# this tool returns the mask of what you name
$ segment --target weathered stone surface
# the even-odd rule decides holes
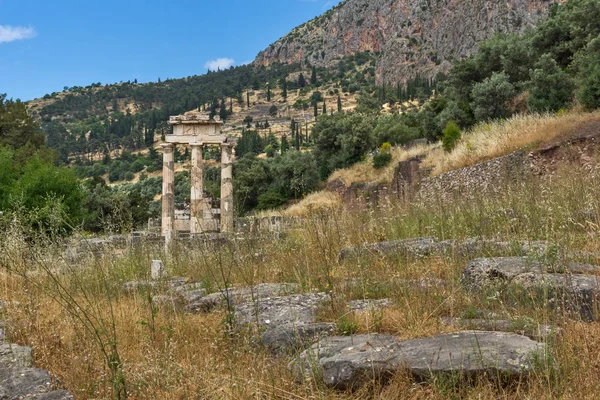
[[[32,354],[31,356],[32,349],[29,347],[20,346],[15,344],[4,344],[0,346],[0,368],[23,367],[32,367]]]
[[[225,306],[230,301],[232,305],[239,304],[243,304],[253,300],[277,296],[281,296],[292,293],[298,292],[300,289],[299,285],[287,283],[262,283],[252,287],[250,286],[224,289],[206,296],[198,297],[190,296],[189,302],[185,305],[188,312],[196,312],[200,313],[212,311],[215,307]],[[185,298],[185,291],[181,293]]]
[[[496,258],[483,258],[472,260],[467,266],[462,276],[462,280],[468,287],[476,289],[499,283],[509,283],[515,281],[524,284],[531,285],[538,281],[541,282],[542,276],[546,276],[550,280],[561,281],[560,276],[565,276],[564,273],[569,273],[576,274],[594,272],[598,271],[599,267],[594,266],[587,264],[569,263],[562,265],[545,265],[541,262],[521,257],[500,257]],[[574,276],[577,280],[582,278]],[[589,278],[583,278],[584,282]],[[551,278],[554,275],[557,279]]]
[[[297,28],[259,53],[254,64],[267,66],[276,62],[289,63],[305,63],[322,67],[332,67],[345,56],[366,51],[379,54],[376,73],[379,85],[384,82],[391,85],[411,79],[418,75],[433,78],[440,72],[447,72],[452,61],[464,58],[477,49],[478,42],[498,32],[519,32],[532,25],[545,14],[549,3],[529,0],[510,0],[505,2],[468,0],[447,2],[426,2],[411,0],[388,1],[384,0],[352,0],[344,2],[325,14]]]
[[[467,319],[444,317],[441,322],[448,326],[455,326],[462,329],[491,331],[514,332],[531,338],[535,340],[545,340],[550,336],[561,332],[561,328],[544,324],[540,325],[532,321],[526,321],[499,319],[483,319],[479,318],[471,319]]]
[[[0,368],[0,399],[41,399],[50,400],[73,399],[72,395],[65,391],[52,391],[52,381],[49,372],[41,369],[21,367],[13,368]]]
[[[365,255],[383,255],[387,256],[400,255],[415,257],[420,257],[438,255],[456,255],[464,257],[471,257],[485,255],[543,255],[547,252],[549,247],[546,242],[517,242],[513,243],[478,237],[461,240],[453,239],[438,242],[435,238],[425,237],[393,241],[389,241],[342,249],[339,255],[340,262],[350,258]]]
[[[262,333],[261,338],[261,344],[267,349],[276,354],[300,350],[304,349],[312,344],[316,341],[324,337],[331,335],[336,329],[336,325],[332,323],[318,323],[300,324],[289,323],[278,326],[274,326]]]
[[[383,299],[375,300],[367,299],[369,300],[351,300],[349,303],[349,309],[352,311],[362,312],[375,310],[390,307],[393,302],[388,298]]]
[[[140,290],[147,290],[163,286],[170,290],[174,290],[185,285],[188,279],[180,277],[175,277],[167,280],[148,280],[134,281],[128,282],[123,285],[123,291],[127,293],[134,293]]]
[[[501,284],[513,283],[529,288],[545,288],[549,298],[554,306],[563,307],[570,312],[577,313],[585,320],[596,320],[596,310],[600,292],[599,277],[591,275],[582,275],[577,272],[596,272],[598,267],[586,264],[568,263],[564,265],[545,265],[539,262],[521,258],[511,257],[513,258],[499,258],[477,259],[470,262],[463,273],[462,282],[468,288],[476,290]]]
[[[35,397],[35,400],[73,400],[75,399],[73,395],[69,392],[65,390],[56,390],[43,394],[39,395]]]
[[[311,293],[277,297],[259,297],[255,302],[250,299],[245,302],[236,304],[235,309],[235,321],[238,326],[253,325],[263,328],[277,327],[286,324],[308,324],[316,322],[316,311],[317,307],[327,301],[330,297],[325,293]]]
[[[342,249],[339,255],[339,260],[340,262],[346,259],[363,255],[371,255],[375,254],[382,255],[404,254],[419,255],[428,255],[436,242],[436,238],[427,237],[419,238],[382,242],[356,247],[351,247]]]
[[[457,373],[467,376],[481,375],[486,373],[493,377],[500,375],[506,376],[523,375],[534,369],[536,356],[544,356],[545,346],[526,337],[512,333],[479,331],[465,331],[457,333],[440,335],[430,338],[401,341],[395,336],[374,334],[349,337],[329,337],[320,341],[299,355],[289,366],[299,376],[310,376],[315,372],[322,374],[325,384],[342,389],[352,388],[372,379],[385,379],[394,372],[406,367],[416,378],[427,378],[432,375]]]

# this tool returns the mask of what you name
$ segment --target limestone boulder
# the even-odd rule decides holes
[[[62,390],[53,390],[53,384],[51,376],[49,372],[41,369],[25,367],[13,367],[11,368],[0,368],[0,399],[22,399],[55,400],[73,400],[74,398],[69,392]]]
[[[0,347],[0,368],[23,367],[33,367],[32,354],[32,350],[30,347],[15,345],[17,344],[2,344]]]
[[[466,331],[457,333],[441,335],[429,338],[402,341],[396,336],[372,334],[347,337],[329,337],[321,340],[300,354],[289,366],[299,377],[322,376],[326,385],[344,390],[350,388],[354,388],[372,380],[386,380],[392,373],[406,368],[418,379],[427,379],[433,375],[458,374],[469,377],[487,374],[491,377],[504,376],[522,376],[534,370],[536,366],[536,358],[545,356],[545,345],[518,334],[499,332],[475,331]]]
[[[468,289],[479,290],[500,285],[511,284],[516,284],[529,289],[541,289],[547,294],[551,304],[555,306],[564,308],[568,311],[579,314],[584,320],[595,320],[597,315],[596,311],[600,293],[600,276],[583,274],[597,272],[599,267],[587,264],[569,263],[557,265],[546,265],[538,261],[534,261],[520,257],[511,257],[509,258],[497,258],[477,259],[469,262],[462,276],[462,282]]]

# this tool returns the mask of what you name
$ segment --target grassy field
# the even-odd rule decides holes
[[[5,315],[9,341],[33,347],[36,365],[51,371],[77,398],[88,399],[124,397],[167,399],[279,398],[284,399],[437,399],[458,398],[487,399],[594,398],[600,391],[600,324],[579,321],[545,307],[544,300],[517,288],[481,293],[463,292],[459,279],[468,259],[457,255],[421,258],[373,256],[337,263],[340,248],[385,240],[427,236],[443,239],[483,236],[511,241],[543,240],[564,248],[600,253],[600,177],[597,170],[565,164],[549,179],[534,178],[506,184],[502,195],[494,198],[483,195],[467,202],[442,203],[433,198],[421,203],[393,204],[377,209],[360,208],[348,210],[338,206],[306,213],[303,228],[291,231],[283,240],[254,236],[223,247],[177,246],[167,256],[161,247],[131,247],[122,252],[107,252],[97,259],[90,255],[74,263],[63,257],[61,242],[46,239],[10,220],[3,220],[0,236],[0,297],[8,303]],[[318,313],[321,320],[336,322],[340,330],[393,333],[404,339],[423,337],[454,330],[442,324],[439,318],[467,316],[477,309],[485,309],[536,325],[550,323],[563,328],[562,334],[548,340],[557,362],[555,367],[545,367],[526,379],[504,385],[485,378],[471,383],[441,379],[416,384],[406,373],[397,373],[385,387],[375,383],[356,392],[335,392],[318,381],[297,382],[286,367],[289,358],[276,358],[251,345],[249,336],[228,332],[226,311],[194,315],[182,313],[169,306],[158,307],[151,302],[149,293],[125,294],[120,290],[125,281],[148,278],[150,259],[164,259],[171,275],[188,277],[212,291],[227,284],[252,285],[262,282],[296,282],[306,291],[317,289],[331,292],[331,302]],[[347,299],[391,297],[394,306],[381,312],[353,315],[341,305]],[[422,289],[401,284],[403,279],[436,278],[449,282],[447,286]],[[567,261],[558,252],[557,262]]]

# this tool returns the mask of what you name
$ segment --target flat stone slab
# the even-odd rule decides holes
[[[540,325],[529,321],[524,321],[501,319],[484,319],[480,318],[468,319],[445,317],[440,319],[445,326],[454,326],[463,329],[475,330],[494,331],[511,332],[526,336],[538,341],[543,341],[555,334],[560,334],[561,328],[545,324]]]
[[[41,369],[21,367],[16,367],[12,368],[0,368],[0,399],[22,399],[55,400],[74,400],[73,395],[66,391],[62,390],[53,390],[51,376],[49,372]]]
[[[243,304],[257,300],[277,296],[282,296],[300,291],[300,286],[296,284],[284,283],[262,283],[254,286],[248,286],[224,289],[214,293],[204,296],[190,296],[187,301],[186,310],[192,313],[204,313],[209,312],[218,307],[226,306],[229,301],[232,305]],[[186,293],[180,292],[181,295],[186,296]]]
[[[271,327],[260,335],[260,339],[261,345],[271,352],[277,354],[295,352],[299,350],[303,350],[317,341],[334,333],[336,329],[336,324],[330,323],[314,323],[302,324],[289,323]]]
[[[331,298],[325,293],[310,293],[277,297],[267,297],[259,298],[255,301],[248,301],[236,304],[235,309],[235,316],[236,326],[253,325],[265,328],[287,324],[310,324],[316,322],[316,311],[319,306]]]
[[[531,241],[509,242],[479,237],[460,240],[454,239],[439,241],[431,237],[416,238],[382,242],[347,248],[342,249],[339,255],[339,262],[363,255],[383,255],[387,256],[400,255],[415,257],[456,254],[465,257],[472,257],[485,254],[502,255],[513,255],[517,256],[534,255],[543,256],[549,252],[552,246],[543,241]],[[577,252],[567,252],[576,256]]]
[[[594,320],[596,316],[596,305],[600,292],[600,277],[592,275],[585,275],[581,273],[593,273],[599,271],[600,267],[587,264],[569,263],[562,265],[546,265],[540,262],[520,257],[509,257],[505,258],[488,258],[472,260],[467,266],[462,277],[463,285],[472,290],[478,290],[503,284],[517,284],[527,288],[546,288],[553,305],[564,306],[569,311],[579,313],[584,320]]]
[[[32,349],[29,347],[21,346],[14,344],[2,344],[0,347],[0,368],[23,367],[33,367],[32,354]]]
[[[299,378],[321,376],[326,385],[344,390],[357,387],[366,382],[379,379],[384,380],[395,372],[407,368],[417,379],[427,379],[433,375],[446,374],[460,374],[467,377],[487,374],[491,377],[501,376],[520,376],[528,373],[536,367],[536,357],[545,357],[545,345],[532,340],[524,336],[512,333],[479,331],[465,331],[457,333],[440,335],[436,337],[403,341],[394,336],[373,334],[348,337],[329,337],[322,340],[300,354],[288,367],[296,373]]]
[[[349,307],[350,311],[359,312],[366,312],[373,311],[389,307],[393,304],[390,298],[383,298],[385,299],[372,300],[374,299],[360,300],[353,300],[349,301]]]

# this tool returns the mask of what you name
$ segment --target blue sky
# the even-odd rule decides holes
[[[239,65],[253,60],[257,53],[298,25],[320,14],[341,1],[337,0],[234,0],[230,1],[180,0],[102,0],[0,0],[0,93],[7,93],[9,98],[28,100],[56,91],[61,91],[64,86],[86,86],[94,82],[111,83],[136,79],[141,82],[154,81],[158,78],[176,78],[205,73],[208,65]]]

